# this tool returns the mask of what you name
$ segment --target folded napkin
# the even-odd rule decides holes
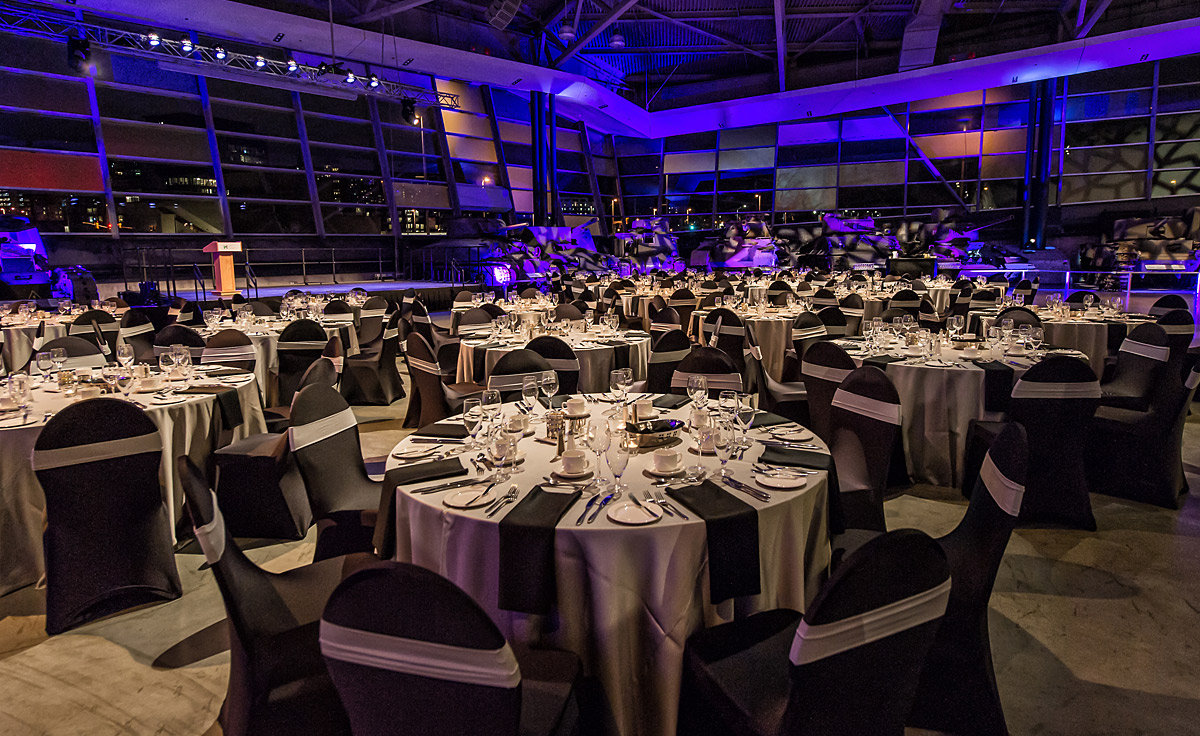
[[[992,412],[1003,412],[1007,410],[1012,389],[1014,372],[1013,368],[999,361],[975,360],[973,363],[985,371],[984,390],[985,410]]]
[[[582,496],[579,491],[569,493],[547,492],[540,486],[536,486],[499,521],[499,578],[498,605],[500,609],[532,614],[548,614],[556,598],[556,574],[554,556],[556,526],[565,513]]]
[[[863,365],[871,365],[886,371],[886,366],[891,363],[900,362],[908,358],[902,357],[898,357],[885,354],[870,357],[863,360]]]
[[[467,438],[468,434],[464,425],[460,423],[434,423],[418,429],[413,435],[423,437],[454,439],[462,439]]]
[[[1130,327],[1127,321],[1107,321],[1107,349],[1110,354],[1118,352],[1122,343],[1127,336]]]
[[[556,395],[548,398],[544,397],[539,397],[539,401],[543,407],[550,409],[562,408],[567,400],[571,398],[571,396],[565,395]]]
[[[237,389],[224,386],[193,386],[175,393],[190,394],[201,394],[214,395],[218,410],[220,414],[224,429],[231,430],[243,424],[243,417]]]
[[[639,330],[631,330],[625,333],[626,337],[630,339],[639,339],[649,337],[649,333]]]
[[[713,605],[734,597],[760,594],[761,590],[760,579],[758,517],[754,508],[738,499],[711,481],[706,481],[698,485],[668,490],[668,495],[704,519],[706,527],[709,567],[710,598]]]
[[[383,559],[392,559],[395,555],[395,503],[397,488],[402,485],[463,475],[468,472],[457,457],[443,460],[432,461],[402,466],[389,471],[385,475],[381,485],[381,497],[373,542],[379,556]]]
[[[253,372],[235,368],[219,368],[219,369],[207,372],[206,375],[213,378],[236,376],[244,376],[251,375]]]
[[[763,428],[791,423],[795,421],[769,412],[754,415],[752,427]]]
[[[630,346],[628,342],[624,340],[605,340],[600,343],[613,347],[614,353],[613,369],[621,369],[630,367]]]
[[[691,401],[690,397],[683,395],[665,394],[654,398],[652,403],[654,407],[666,409],[675,409],[685,405]]]

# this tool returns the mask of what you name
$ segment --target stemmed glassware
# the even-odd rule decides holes
[[[608,484],[607,479],[603,478],[601,472],[601,462],[602,458],[610,446],[611,440],[607,424],[593,423],[588,428],[584,438],[587,446],[595,454],[596,460],[594,478],[598,488],[598,492],[606,492]]]
[[[527,413],[532,414],[535,407],[537,398],[539,391],[539,377],[527,375],[523,379],[521,394],[520,405]]]
[[[687,391],[695,406],[702,409],[707,405],[708,397],[708,392],[707,377],[703,375],[693,375],[688,377]]]
[[[67,354],[65,348],[52,348],[50,352],[51,356],[56,372],[61,372],[65,364],[67,358]]]
[[[497,389],[486,389],[482,395],[482,410],[490,429],[496,427],[502,408],[502,399],[501,392]]]
[[[1090,310],[1092,306],[1095,302],[1095,295],[1088,293],[1083,298],[1083,302],[1086,310]]]
[[[1028,345],[1033,349],[1035,356],[1039,355],[1039,350],[1043,343],[1044,337],[1044,330],[1040,327],[1032,327],[1029,332]]]
[[[462,418],[463,423],[469,437],[465,447],[469,450],[475,450],[478,446],[478,435],[483,424],[483,412],[481,398],[468,398],[464,400]]]
[[[610,438],[609,444],[606,453],[608,465],[613,475],[615,488],[618,493],[625,489],[621,479],[630,459],[631,451],[631,441],[625,431],[617,432],[615,436]]]
[[[43,382],[49,381],[49,371],[54,365],[53,357],[50,352],[43,351],[37,353],[35,357],[37,367],[41,373]]]
[[[953,340],[961,334],[963,329],[964,329],[965,319],[963,315],[950,315],[947,320],[947,327]]]
[[[751,428],[757,412],[751,401],[751,396],[747,394],[743,394],[737,397],[737,402],[734,414],[734,418],[741,433],[741,436],[736,447],[747,449],[751,446],[751,442],[748,438],[748,432]]]
[[[721,464],[720,477],[724,480],[728,475],[727,465],[737,448],[737,443],[733,436],[733,428],[729,423],[719,422],[714,428],[713,438],[715,452]]]
[[[128,371],[133,362],[135,357],[134,353],[133,346],[127,343],[123,343],[117,346],[116,355],[118,363]]]
[[[724,421],[732,421],[737,408],[738,400],[738,393],[733,390],[722,390],[719,395],[718,400],[718,411],[720,418]]]
[[[120,370],[115,377],[114,382],[116,389],[120,391],[124,399],[128,400],[134,388],[136,379],[132,372],[128,370]]]
[[[542,394],[546,399],[548,410],[552,403],[552,398],[557,392],[559,387],[558,374],[554,371],[544,371],[541,375],[538,384]]]

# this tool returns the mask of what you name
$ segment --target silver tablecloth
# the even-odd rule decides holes
[[[7,325],[3,327],[3,334],[4,338],[2,347],[4,362],[10,372],[19,370],[24,367],[33,354],[33,343],[38,327],[38,323],[35,319],[24,325]],[[56,318],[47,319],[43,337],[47,342],[57,338],[67,336],[70,322],[58,322]]]
[[[600,345],[595,347],[573,347],[580,364],[579,387],[581,391],[598,393],[609,391],[609,374],[614,369],[615,347]],[[475,344],[485,344],[472,341],[462,341],[460,346],[456,380],[460,382],[476,382],[485,384],[497,362],[507,353],[522,346],[517,344],[488,348],[483,361],[484,375],[476,375]],[[635,381],[645,380],[651,342],[649,337],[639,337],[629,341],[629,364]],[[585,338],[581,333],[574,333],[566,338],[574,346]],[[586,336],[589,341],[603,340],[590,333]]]

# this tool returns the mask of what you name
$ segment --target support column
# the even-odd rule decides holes
[[[531,115],[531,147],[533,154],[533,193],[534,203],[533,226],[543,226],[546,221],[546,173],[545,150],[545,107],[544,92],[534,91],[530,93]]]
[[[1037,140],[1038,104],[1040,88],[1040,83],[1034,82],[1029,85],[1029,96],[1027,110],[1027,122],[1023,185],[1023,212],[1022,249],[1030,249],[1033,227],[1032,217],[1033,215],[1032,206],[1036,198],[1033,190],[1034,182],[1034,173],[1035,148]]]
[[[1027,244],[1035,249],[1041,249],[1044,245],[1049,193],[1051,177],[1050,170],[1050,160],[1052,145],[1053,115],[1056,95],[1057,79],[1048,79],[1039,83],[1040,90],[1039,99],[1040,103],[1037,142],[1037,198],[1033,205],[1033,230],[1029,237],[1035,242]]]
[[[561,226],[563,222],[557,177],[557,135],[556,96],[552,92],[548,96],[548,122],[549,130],[547,140],[547,174],[549,182],[550,200],[550,208],[548,220],[548,224],[552,226]]]

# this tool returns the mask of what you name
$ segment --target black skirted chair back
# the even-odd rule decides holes
[[[525,299],[531,299],[540,296],[541,292],[539,289],[532,287],[528,287],[519,293],[520,298]]]
[[[746,344],[746,329],[740,317],[733,310],[722,307],[710,311],[705,317],[702,327],[701,344],[719,349],[729,355],[741,374],[745,369],[744,349]]]
[[[89,341],[79,337],[65,336],[48,341],[41,347],[40,351],[49,352],[60,348],[65,350],[67,357],[62,366],[67,369],[92,368],[104,367],[108,361],[105,356],[93,341]]]
[[[842,298],[839,305],[840,310],[846,319],[846,335],[857,335],[862,333],[861,325],[865,310],[865,306],[864,301],[861,295],[855,293],[851,293]]]
[[[342,386],[342,392],[352,404],[386,406],[405,396],[402,380],[397,368],[400,326],[405,324],[397,310],[389,318],[380,336],[378,352],[346,358],[344,370],[348,379]]]
[[[927,285],[923,279],[913,279],[910,283],[910,288],[919,295],[926,294],[929,290]]]
[[[819,316],[813,312],[801,312],[793,321],[791,339],[798,361],[802,361],[808,348],[817,342],[828,339],[828,333],[824,324]]]
[[[387,317],[388,302],[384,297],[375,296],[367,299],[359,309],[357,335],[360,353],[367,354],[378,352],[381,347],[382,335],[384,328],[384,322]]]
[[[804,294],[813,291],[812,284],[808,280],[804,280],[797,283],[795,287],[795,291],[799,294]]]
[[[257,317],[266,317],[270,318],[275,316],[278,312],[277,308],[273,307],[271,302],[267,301],[268,298],[261,300],[250,300],[248,303],[252,314]]]
[[[1012,293],[1014,297],[1019,296],[1023,298],[1023,304],[1033,306],[1038,289],[1036,285],[1029,279],[1021,279],[1013,288]]]
[[[847,528],[886,531],[883,509],[884,496],[887,489],[892,450],[901,425],[901,405],[897,390],[884,372],[875,366],[864,366],[851,371],[834,392],[829,411],[831,443],[830,448],[836,466],[841,503]]]
[[[1122,342],[1117,355],[1111,378],[1101,383],[1101,405],[1145,411],[1149,406],[1151,396],[1158,382],[1166,378],[1171,357],[1167,334],[1163,328],[1156,324],[1144,323],[1134,328]]]
[[[1195,323],[1191,312],[1185,309],[1171,309],[1157,316],[1156,323],[1163,329],[1167,336],[1171,363],[1177,368],[1176,372],[1182,375],[1190,368],[1187,359],[1187,353],[1195,334]]]
[[[102,353],[111,360],[115,359],[115,350],[118,339],[119,325],[114,316],[103,310],[88,310],[76,317],[68,330],[68,335],[78,337],[95,343],[100,348]]]
[[[535,338],[526,345],[526,349],[531,350],[546,359],[550,369],[558,374],[558,384],[557,395],[571,395],[579,392],[579,383],[580,365],[577,355],[568,343],[559,337],[548,335],[544,335]]]
[[[278,402],[285,405],[290,403],[296,391],[301,377],[313,362],[322,355],[328,342],[328,338],[323,327],[315,321],[301,318],[290,323],[281,331],[277,345],[278,375]]]
[[[457,586],[430,570],[404,563],[382,563],[348,577],[330,596],[320,626],[320,643],[330,675],[343,700],[356,736],[388,736],[401,732],[411,734],[476,734],[548,736],[570,726],[565,715],[579,665],[573,654],[543,650],[514,649],[479,604]],[[525,669],[556,674],[526,688]]]
[[[939,333],[943,330],[945,323],[944,319],[938,314],[936,309],[931,300],[927,297],[922,297],[920,304],[917,319],[920,326],[929,330],[934,333]]]
[[[680,322],[686,330],[690,322],[692,312],[696,309],[698,302],[697,296],[689,289],[683,288],[675,290],[670,296],[667,302],[667,306],[674,308],[679,314],[680,318]]]
[[[151,320],[144,310],[138,309],[130,309],[121,318],[118,331],[118,344],[128,344],[133,348],[135,363],[152,363],[156,360],[154,352],[154,343],[155,329]]]
[[[893,324],[895,320],[903,320],[904,317],[912,315],[906,310],[898,308],[889,308],[884,310],[879,316],[883,323],[888,325]]]
[[[183,346],[189,348],[194,361],[198,363],[207,341],[196,330],[189,326],[173,323],[165,326],[154,335],[154,353],[157,355],[168,351],[175,346]]]
[[[914,289],[901,289],[894,293],[887,303],[889,309],[895,308],[904,310],[916,317],[920,308],[921,296]]]
[[[584,319],[584,312],[577,307],[570,303],[564,303],[555,307],[555,321],[578,321]]]
[[[1071,293],[1064,301],[1065,303],[1072,304],[1083,304],[1086,297],[1090,295],[1094,297],[1096,296],[1095,292],[1090,290],[1080,290]]]
[[[46,631],[54,635],[104,616],[146,603],[177,599],[182,591],[175,564],[171,525],[159,481],[163,442],[156,424],[133,403],[101,397],[73,404],[57,412],[45,425],[33,446],[32,465],[45,497],[45,527],[42,540],[46,572]]]
[[[354,308],[344,300],[340,299],[333,299],[323,308],[323,316],[326,322],[354,322]]]
[[[465,311],[459,316],[457,330],[460,337],[467,337],[490,332],[493,318],[489,312],[479,307],[474,307]]]
[[[838,306],[829,306],[821,309],[816,313],[825,327],[827,335],[831,337],[839,337],[848,335],[849,331],[847,318]]]
[[[298,391],[291,405],[291,421],[288,430],[289,446],[304,482],[318,530],[315,561],[353,552],[370,552],[373,548],[374,515],[381,501],[380,484],[369,479],[362,457],[357,421],[352,409],[337,390],[327,386],[311,385]]]
[[[410,398],[408,411],[404,423],[405,428],[423,427],[445,418],[460,407],[466,397],[482,392],[483,387],[472,383],[452,383],[453,375],[442,368],[434,357],[432,347],[423,335],[415,331],[408,334],[405,357],[414,391]]]
[[[700,736],[720,734],[784,734],[832,736],[903,733],[925,658],[938,630],[951,590],[950,570],[941,547],[920,530],[904,529],[875,536],[853,552],[833,571],[803,615],[786,609],[768,611],[703,631],[687,639],[679,712],[679,733]]]
[[[520,398],[523,382],[528,375],[540,379],[545,372],[552,370],[548,360],[532,349],[522,348],[508,352],[498,360],[487,380],[487,388],[500,390],[503,402]]]
[[[584,288],[579,294],[575,300],[584,302],[586,309],[597,310],[598,304],[597,296],[593,290],[589,288]]]
[[[226,329],[217,333],[208,339],[203,349],[200,362],[204,364],[217,364],[247,371],[254,371],[258,359],[252,341],[245,333],[235,329]]]
[[[952,285],[952,291],[959,292],[964,289],[969,289],[973,288],[973,283],[970,279],[964,278],[958,278]]]
[[[992,308],[996,306],[996,303],[999,297],[999,293],[993,289],[987,288],[985,289],[979,289],[972,292],[969,306],[971,310]]]
[[[411,304],[411,308],[408,313],[408,318],[412,325],[413,330],[423,335],[431,346],[437,346],[438,342],[434,335],[433,324],[426,307],[419,299],[414,299]]]
[[[215,496],[201,471],[184,455],[176,461],[195,535],[215,578],[227,614],[231,660],[226,696],[219,718],[223,733],[232,736],[311,734],[323,736],[349,736],[351,727],[320,652],[319,621],[325,604],[336,585],[350,573],[379,561],[373,555],[359,554],[319,561],[278,573],[264,571],[246,557],[228,529]]]
[[[690,354],[692,347],[690,340],[680,327],[675,324],[675,328],[663,333],[654,340],[648,360],[647,371],[647,391],[660,394],[671,393],[671,379],[680,362]]]
[[[1161,316],[1172,310],[1180,309],[1185,311],[1189,310],[1187,302],[1183,297],[1177,294],[1168,294],[1157,299],[1148,311],[1148,314],[1155,317]]]
[[[807,390],[811,428],[820,438],[828,443],[832,440],[830,413],[833,397],[839,385],[856,369],[856,365],[843,348],[831,342],[822,341],[808,347],[801,364],[801,374]]]
[[[1014,328],[1024,325],[1029,325],[1032,327],[1042,327],[1041,319],[1029,308],[1022,306],[1013,306],[1004,309],[998,313],[994,325],[999,326],[1004,319],[1012,319]]]
[[[811,301],[814,308],[829,307],[834,307],[839,306],[839,301],[834,291],[830,288],[822,288],[817,290],[811,297]]]
[[[488,303],[486,302],[480,305],[480,308],[487,312],[493,319],[506,314],[505,310],[500,306],[494,303]]]
[[[1020,512],[1026,482],[1028,447],[1026,432],[1020,423],[1010,423],[996,438],[986,456],[967,510],[955,530],[937,540],[947,557],[952,579],[949,601],[935,640],[927,655],[907,725],[938,732],[1003,736],[1008,733],[995,678],[988,628],[989,602],[1001,561]]]
[[[675,308],[669,307],[664,307],[653,314],[651,318],[650,331],[652,334],[656,333],[661,334],[683,328],[680,314]]]
[[[192,326],[200,326],[204,324],[202,315],[199,307],[195,303],[185,299],[177,297],[168,310],[168,316],[173,318],[173,324],[178,324]]]
[[[722,350],[705,346],[700,346],[695,348],[681,360],[671,377],[671,394],[687,395],[688,379],[694,375],[705,375],[710,398],[718,398],[721,390],[743,391],[743,384],[741,372],[730,356]]]

